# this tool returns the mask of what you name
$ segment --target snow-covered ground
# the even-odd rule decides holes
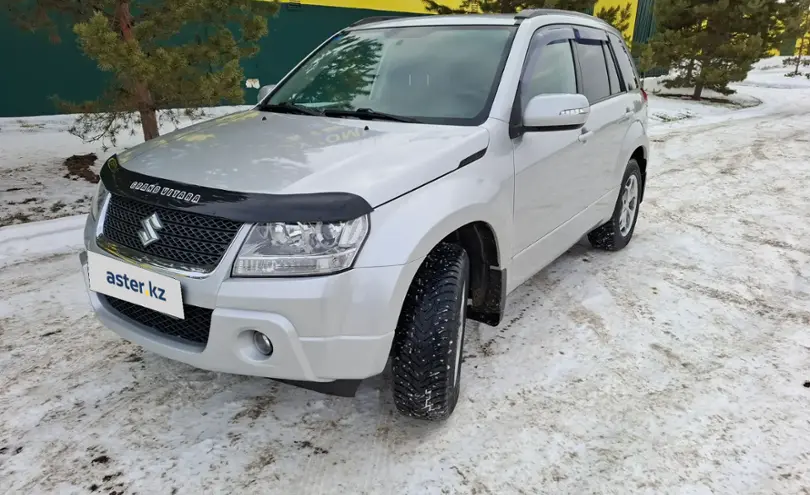
[[[633,242],[620,253],[603,253],[578,245],[511,295],[505,321],[500,327],[473,326],[466,342],[462,399],[453,417],[446,424],[428,425],[397,416],[390,398],[390,374],[366,381],[355,399],[333,398],[265,380],[206,372],[149,354],[101,327],[90,312],[78,264],[81,217],[0,228],[0,483],[8,493],[338,493],[489,494],[548,493],[797,494],[810,492],[810,375],[810,167],[810,90],[738,86],[739,92],[764,102],[750,109],[696,107],[697,116],[675,121],[653,120],[649,185]],[[653,111],[670,101],[652,96]]]
[[[762,105],[761,95],[766,95],[767,104],[781,104],[790,101],[797,95],[789,92],[782,94],[763,91],[763,89],[810,89],[810,80],[803,75],[810,72],[810,67],[800,66],[801,76],[789,78],[784,75],[792,70],[783,66],[783,61],[786,57],[777,56],[761,60],[755,64],[744,81],[732,84],[730,88],[737,92],[728,96],[711,90],[703,90],[702,97],[713,101],[694,101],[690,99],[694,88],[666,88],[663,83],[669,76],[645,78],[642,85],[650,96],[650,118],[655,123],[669,123],[696,118],[706,122],[708,117],[711,120],[724,119],[730,116],[734,118],[747,118],[754,113],[762,113],[762,108],[749,112],[737,112],[742,109],[749,109]],[[741,87],[749,88],[745,91],[740,91]]]
[[[790,67],[784,67],[783,60],[787,57],[772,57],[758,62],[748,76],[747,79],[739,84],[744,85],[773,88],[786,89],[796,88],[801,89],[810,89],[810,67],[800,64],[799,69],[800,76],[786,77],[785,74],[794,72],[796,66]],[[803,61],[808,60],[808,57],[804,56]]]

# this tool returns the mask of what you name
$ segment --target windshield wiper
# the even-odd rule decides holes
[[[338,117],[355,117],[363,119],[370,119],[412,123],[420,123],[419,120],[408,117],[385,113],[368,108],[359,108],[352,110],[328,109],[324,110],[324,115]]]
[[[277,111],[314,116],[323,116],[323,112],[300,105],[287,101],[276,104],[265,104],[260,107],[260,110]]]

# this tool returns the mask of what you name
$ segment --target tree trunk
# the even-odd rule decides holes
[[[687,69],[686,78],[687,83],[691,82],[694,68],[695,62],[694,58],[693,58],[689,60],[689,61]]]
[[[798,52],[796,56],[796,65],[794,75],[798,75],[802,56],[805,49],[805,45],[807,37],[807,31],[808,22],[810,19],[810,10],[805,15],[803,23],[801,24],[802,30],[801,37],[801,41]]]
[[[147,84],[142,81],[134,81],[134,92],[141,121],[143,134],[146,141],[153,139],[159,136],[159,131],[156,112],[153,99]],[[136,42],[132,29],[133,25],[133,20],[130,9],[130,0],[118,0],[116,15],[121,33],[123,39],[128,42]]]
[[[149,110],[139,110],[144,140],[147,141],[159,137],[159,131],[156,111],[153,109]]]
[[[697,81],[695,87],[692,97],[692,99],[696,100],[700,100],[703,88],[704,85],[702,81]]]

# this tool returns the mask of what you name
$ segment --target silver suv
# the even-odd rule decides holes
[[[391,359],[394,403],[403,414],[433,420],[448,418],[459,399],[463,343],[468,319],[496,326],[503,318],[506,295],[586,236],[595,247],[618,251],[631,240],[645,186],[648,151],[646,97],[620,33],[595,17],[554,10],[525,10],[515,15],[435,16],[362,20],[327,39],[275,86],[262,88],[259,104],[252,109],[195,125],[127,150],[106,162],[85,230],[86,252],[80,253],[91,301],[99,320],[122,337],[160,355],[208,370],[267,377],[325,393],[353,396],[361,380],[381,373]]]

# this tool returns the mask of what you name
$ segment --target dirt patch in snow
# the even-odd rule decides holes
[[[657,96],[669,99],[707,104],[726,106],[734,108],[749,108],[754,107],[762,103],[759,99],[746,98],[743,99],[739,98],[735,99],[717,96],[713,97],[703,96],[697,100],[687,95],[672,93],[660,92],[655,94]]]
[[[64,176],[64,178],[76,180],[77,179],[82,179],[93,184],[97,184],[99,180],[99,176],[91,168],[95,166],[98,156],[94,153],[87,153],[89,154],[78,155],[74,155],[66,159],[64,163],[68,171]]]

